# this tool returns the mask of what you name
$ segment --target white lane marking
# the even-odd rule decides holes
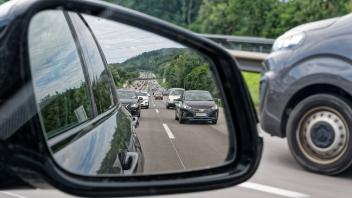
[[[170,139],[175,139],[174,135],[173,134],[167,125],[167,124],[164,123],[162,124],[167,134]]]
[[[1,191],[0,192],[1,193],[12,197],[19,198],[25,198],[27,197],[17,194],[9,192]]]
[[[155,109],[156,113],[159,113],[158,109]]]
[[[302,198],[309,197],[308,195],[297,192],[287,190],[269,186],[255,183],[249,182],[245,182],[243,183],[237,186],[239,186],[245,188],[269,193],[286,197],[293,198]]]
[[[168,136],[169,136],[170,142],[176,154],[181,165],[184,170],[186,169],[185,164],[184,164],[182,159],[173,141],[173,139],[175,139],[174,135],[173,134],[167,125],[168,124],[163,123],[163,126]]]

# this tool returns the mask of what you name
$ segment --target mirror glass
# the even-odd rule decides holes
[[[41,126],[54,159],[58,165],[71,172],[84,175],[112,175],[153,174],[204,169],[222,165],[227,162],[230,148],[229,135],[220,94],[210,69],[212,62],[205,56],[192,49],[156,34],[121,23],[82,14],[60,10],[46,10],[35,15],[31,20],[28,33],[28,52],[33,84]]]

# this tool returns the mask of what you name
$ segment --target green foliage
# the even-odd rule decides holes
[[[184,87],[186,82],[185,81],[186,76],[191,73],[192,69],[198,66],[205,64],[207,64],[205,60],[200,55],[195,52],[188,49],[183,49],[182,53],[181,53],[176,56],[166,65],[165,64],[164,72],[162,76],[166,79],[166,84],[168,88],[171,87]]]
[[[195,21],[196,17],[197,17],[199,8],[203,0],[142,0],[144,1],[138,0],[107,0],[107,1],[121,5],[150,15],[155,16],[164,20],[186,27]]]
[[[214,96],[218,95],[213,79],[209,70],[209,64],[204,58],[194,51],[187,48],[164,48],[161,49],[143,53],[127,60],[122,63],[112,64],[110,66],[115,80],[120,78],[126,80],[131,72],[146,71],[152,72],[158,77],[165,79],[165,82],[159,80],[160,84],[166,88],[177,87],[189,89],[209,90]],[[117,84],[121,83],[121,80],[117,82]],[[120,76],[126,76],[124,78]]]
[[[160,69],[162,69],[163,65],[167,64],[170,60],[178,54],[182,52],[183,49],[177,48],[163,48],[163,49],[146,52],[131,58],[121,63],[114,64],[114,67],[120,68],[124,70],[129,72],[136,71],[151,71],[155,73],[160,73]]]
[[[204,33],[254,36],[274,38],[282,34],[286,31],[298,25],[305,23],[333,17],[344,15],[352,10],[352,0],[249,0],[170,0],[148,0],[144,1],[134,0],[109,0],[123,6],[131,8],[162,19],[190,29],[197,32]]]
[[[185,79],[185,88],[191,90],[206,90],[212,93],[214,97],[219,97],[219,94],[213,79],[212,74],[209,69],[209,65],[207,64],[202,64],[192,69],[192,71],[188,74],[187,75]]]
[[[51,137],[79,123],[75,114],[74,110],[83,105],[88,117],[91,117],[92,114],[90,106],[90,102],[87,93],[87,88],[84,83],[80,87],[76,88],[69,89],[61,93],[56,92],[56,93],[52,95],[48,95],[41,100],[39,104],[41,111],[41,115],[44,123],[45,129],[49,137]]]
[[[242,72],[243,77],[249,90],[252,100],[256,108],[258,109],[259,105],[259,88],[260,74],[256,73],[246,72]]]
[[[272,37],[276,37],[280,35],[287,30],[299,25],[309,22],[330,18],[339,16],[347,14],[349,11],[350,0],[292,0],[285,3],[277,3],[275,9],[271,10],[266,17],[266,23],[263,27],[263,29],[260,36]]]
[[[140,75],[139,74],[137,71],[126,71],[123,69],[121,69],[120,64],[116,63],[117,64],[109,64],[109,67],[115,83],[116,87],[121,88],[122,88],[124,83],[126,83],[129,79],[136,78]]]

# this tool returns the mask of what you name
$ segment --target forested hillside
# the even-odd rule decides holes
[[[200,33],[220,34],[254,36],[271,38],[275,38],[289,29],[301,24],[328,18],[345,15],[352,11],[352,0],[142,0],[104,0],[145,13],[181,26]],[[0,0],[0,4],[7,1],[8,0]]]
[[[139,71],[148,71],[153,73],[157,76],[165,79],[164,85],[166,88],[177,87],[184,87],[187,89],[201,89],[210,91],[215,95],[217,95],[214,82],[209,69],[209,64],[205,59],[195,52],[187,48],[166,48],[143,53],[137,56],[131,58],[121,63],[110,64],[111,69],[115,79],[122,79],[121,75],[129,74],[138,72]],[[119,87],[122,82],[127,80],[129,78],[125,78],[117,83]]]
[[[257,36],[262,37],[275,38],[287,30],[303,23],[344,15],[350,12],[352,7],[352,0],[146,0],[142,1],[136,0],[107,0],[145,13],[168,21],[200,33],[207,33],[235,35]]]

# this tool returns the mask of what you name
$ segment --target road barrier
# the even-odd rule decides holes
[[[275,40],[266,38],[255,37],[241,36],[226,35],[210,34],[199,34],[199,35],[207,38],[217,43],[227,49],[230,54],[236,59],[239,64],[239,68],[243,71],[256,72],[264,72],[263,62],[270,52],[273,44]]]
[[[228,51],[237,61],[239,65],[240,70],[245,71],[260,73],[264,71],[263,60],[264,62],[265,58],[270,54],[264,53],[254,52],[250,52],[234,50],[228,50]]]

